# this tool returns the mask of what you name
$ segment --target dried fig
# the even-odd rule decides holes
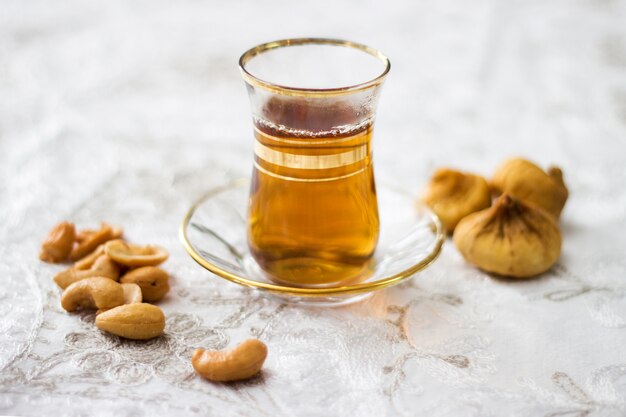
[[[491,182],[492,187],[496,193],[506,193],[517,198],[536,205],[550,213],[557,220],[568,198],[568,190],[563,180],[562,171],[556,167],[550,167],[546,173],[539,167],[530,161],[520,158],[515,158],[507,161],[497,169]]]
[[[561,250],[561,234],[554,218],[543,210],[504,193],[490,208],[470,215],[460,221],[453,235],[453,241],[466,260],[484,270],[500,275],[519,278],[531,277],[546,271],[558,260]]]
[[[474,212],[490,207],[491,199],[489,188],[485,179],[479,176],[445,168],[435,171],[425,192],[422,197],[422,201],[426,204],[438,215],[447,231],[451,233],[462,218]]]

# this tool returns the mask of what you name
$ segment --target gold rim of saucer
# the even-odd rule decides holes
[[[203,258],[193,247],[187,235],[187,228],[192,217],[197,208],[207,199],[223,191],[233,188],[242,186],[247,183],[247,179],[238,179],[226,185],[214,188],[210,190],[194,202],[185,215],[179,229],[179,236],[182,244],[191,257],[201,266],[220,277],[240,285],[263,290],[278,294],[306,297],[361,294],[391,286],[411,277],[416,273],[424,269],[436,260],[440,253],[445,239],[445,234],[440,221],[432,212],[428,213],[436,227],[435,233],[436,237],[433,249],[427,256],[418,263],[401,272],[376,281],[336,287],[310,288],[292,287],[253,280],[234,274],[215,265]]]
[[[245,81],[252,85],[277,93],[295,96],[334,96],[348,94],[358,91],[365,90],[378,85],[382,84],[391,68],[390,59],[377,49],[358,43],[341,39],[323,38],[290,38],[269,42],[255,46],[243,53],[239,60],[239,67]],[[258,78],[246,69],[246,64],[256,56],[274,49],[279,48],[293,46],[308,45],[306,44],[341,46],[356,49],[368,54],[380,60],[384,65],[383,71],[376,77],[368,81],[361,83],[342,87],[330,88],[301,88],[277,84]]]

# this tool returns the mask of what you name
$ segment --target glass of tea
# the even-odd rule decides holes
[[[248,210],[247,229],[248,243],[253,257],[270,279],[285,285],[300,287],[335,287],[367,279],[379,232],[379,222],[371,143],[377,102],[384,81],[390,69],[390,61],[380,52],[367,46],[343,40],[312,38],[302,38],[269,42],[250,49],[241,56],[239,65],[249,93],[254,131],[254,161]]]

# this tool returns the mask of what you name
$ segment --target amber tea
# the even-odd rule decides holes
[[[319,48],[338,48],[370,57],[374,53],[363,46],[348,46],[339,41],[319,39],[306,39],[279,46],[262,45],[247,52],[242,58],[242,71],[247,82],[252,105],[255,137],[253,170],[248,215],[248,244],[257,263],[272,280],[292,286],[313,287],[336,286],[366,279],[378,238],[379,224],[371,145],[375,103],[382,79],[388,69],[388,60],[383,74],[371,81],[345,88],[295,87],[272,84],[251,74],[246,63],[276,48],[313,45]],[[328,71],[327,62],[309,62],[322,67],[319,72],[307,74],[304,79],[310,81],[320,72]],[[298,71],[308,67],[301,62],[316,56],[310,53],[299,57]],[[279,66],[268,73],[272,76],[285,66]],[[336,62],[339,68],[345,69],[346,65]]]
[[[255,164],[252,181],[248,223],[249,245],[255,258],[262,268],[276,280],[307,286],[349,281],[363,275],[376,246],[379,223],[371,154],[371,143],[372,130],[370,125],[354,126],[343,132],[322,132],[303,129],[294,130],[280,129],[258,121],[255,125]]]

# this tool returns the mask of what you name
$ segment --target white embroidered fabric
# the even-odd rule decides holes
[[[68,0],[61,2],[8,0],[0,5],[0,392],[0,415],[111,416],[507,416],[626,416],[626,304],[626,2],[617,0],[402,1],[374,2],[317,0],[304,2],[90,1]],[[392,60],[392,70],[382,94],[374,137],[377,178],[418,193],[435,167],[451,166],[488,176],[504,158],[519,155],[562,166],[571,195],[561,221],[564,240],[562,259],[548,274],[530,281],[498,280],[467,265],[449,240],[437,262],[405,284],[377,293],[362,303],[339,308],[309,308],[276,302],[210,274],[192,261],[178,242],[177,228],[191,202],[209,188],[250,173],[252,158],[252,129],[246,93],[236,65],[240,53],[257,43],[286,37],[311,35],[352,39],[382,49]],[[51,226],[64,218],[92,228],[102,220],[123,226],[130,240],[167,246],[172,257],[163,265],[172,276],[172,291],[161,304],[167,316],[165,336],[146,342],[133,342],[105,334],[93,327],[93,314],[68,314],[59,307],[60,292],[50,278],[63,267],[38,261],[38,245]],[[194,347],[225,349],[250,336],[267,342],[269,354],[263,373],[250,381],[228,385],[210,383],[195,375],[188,359]]]

